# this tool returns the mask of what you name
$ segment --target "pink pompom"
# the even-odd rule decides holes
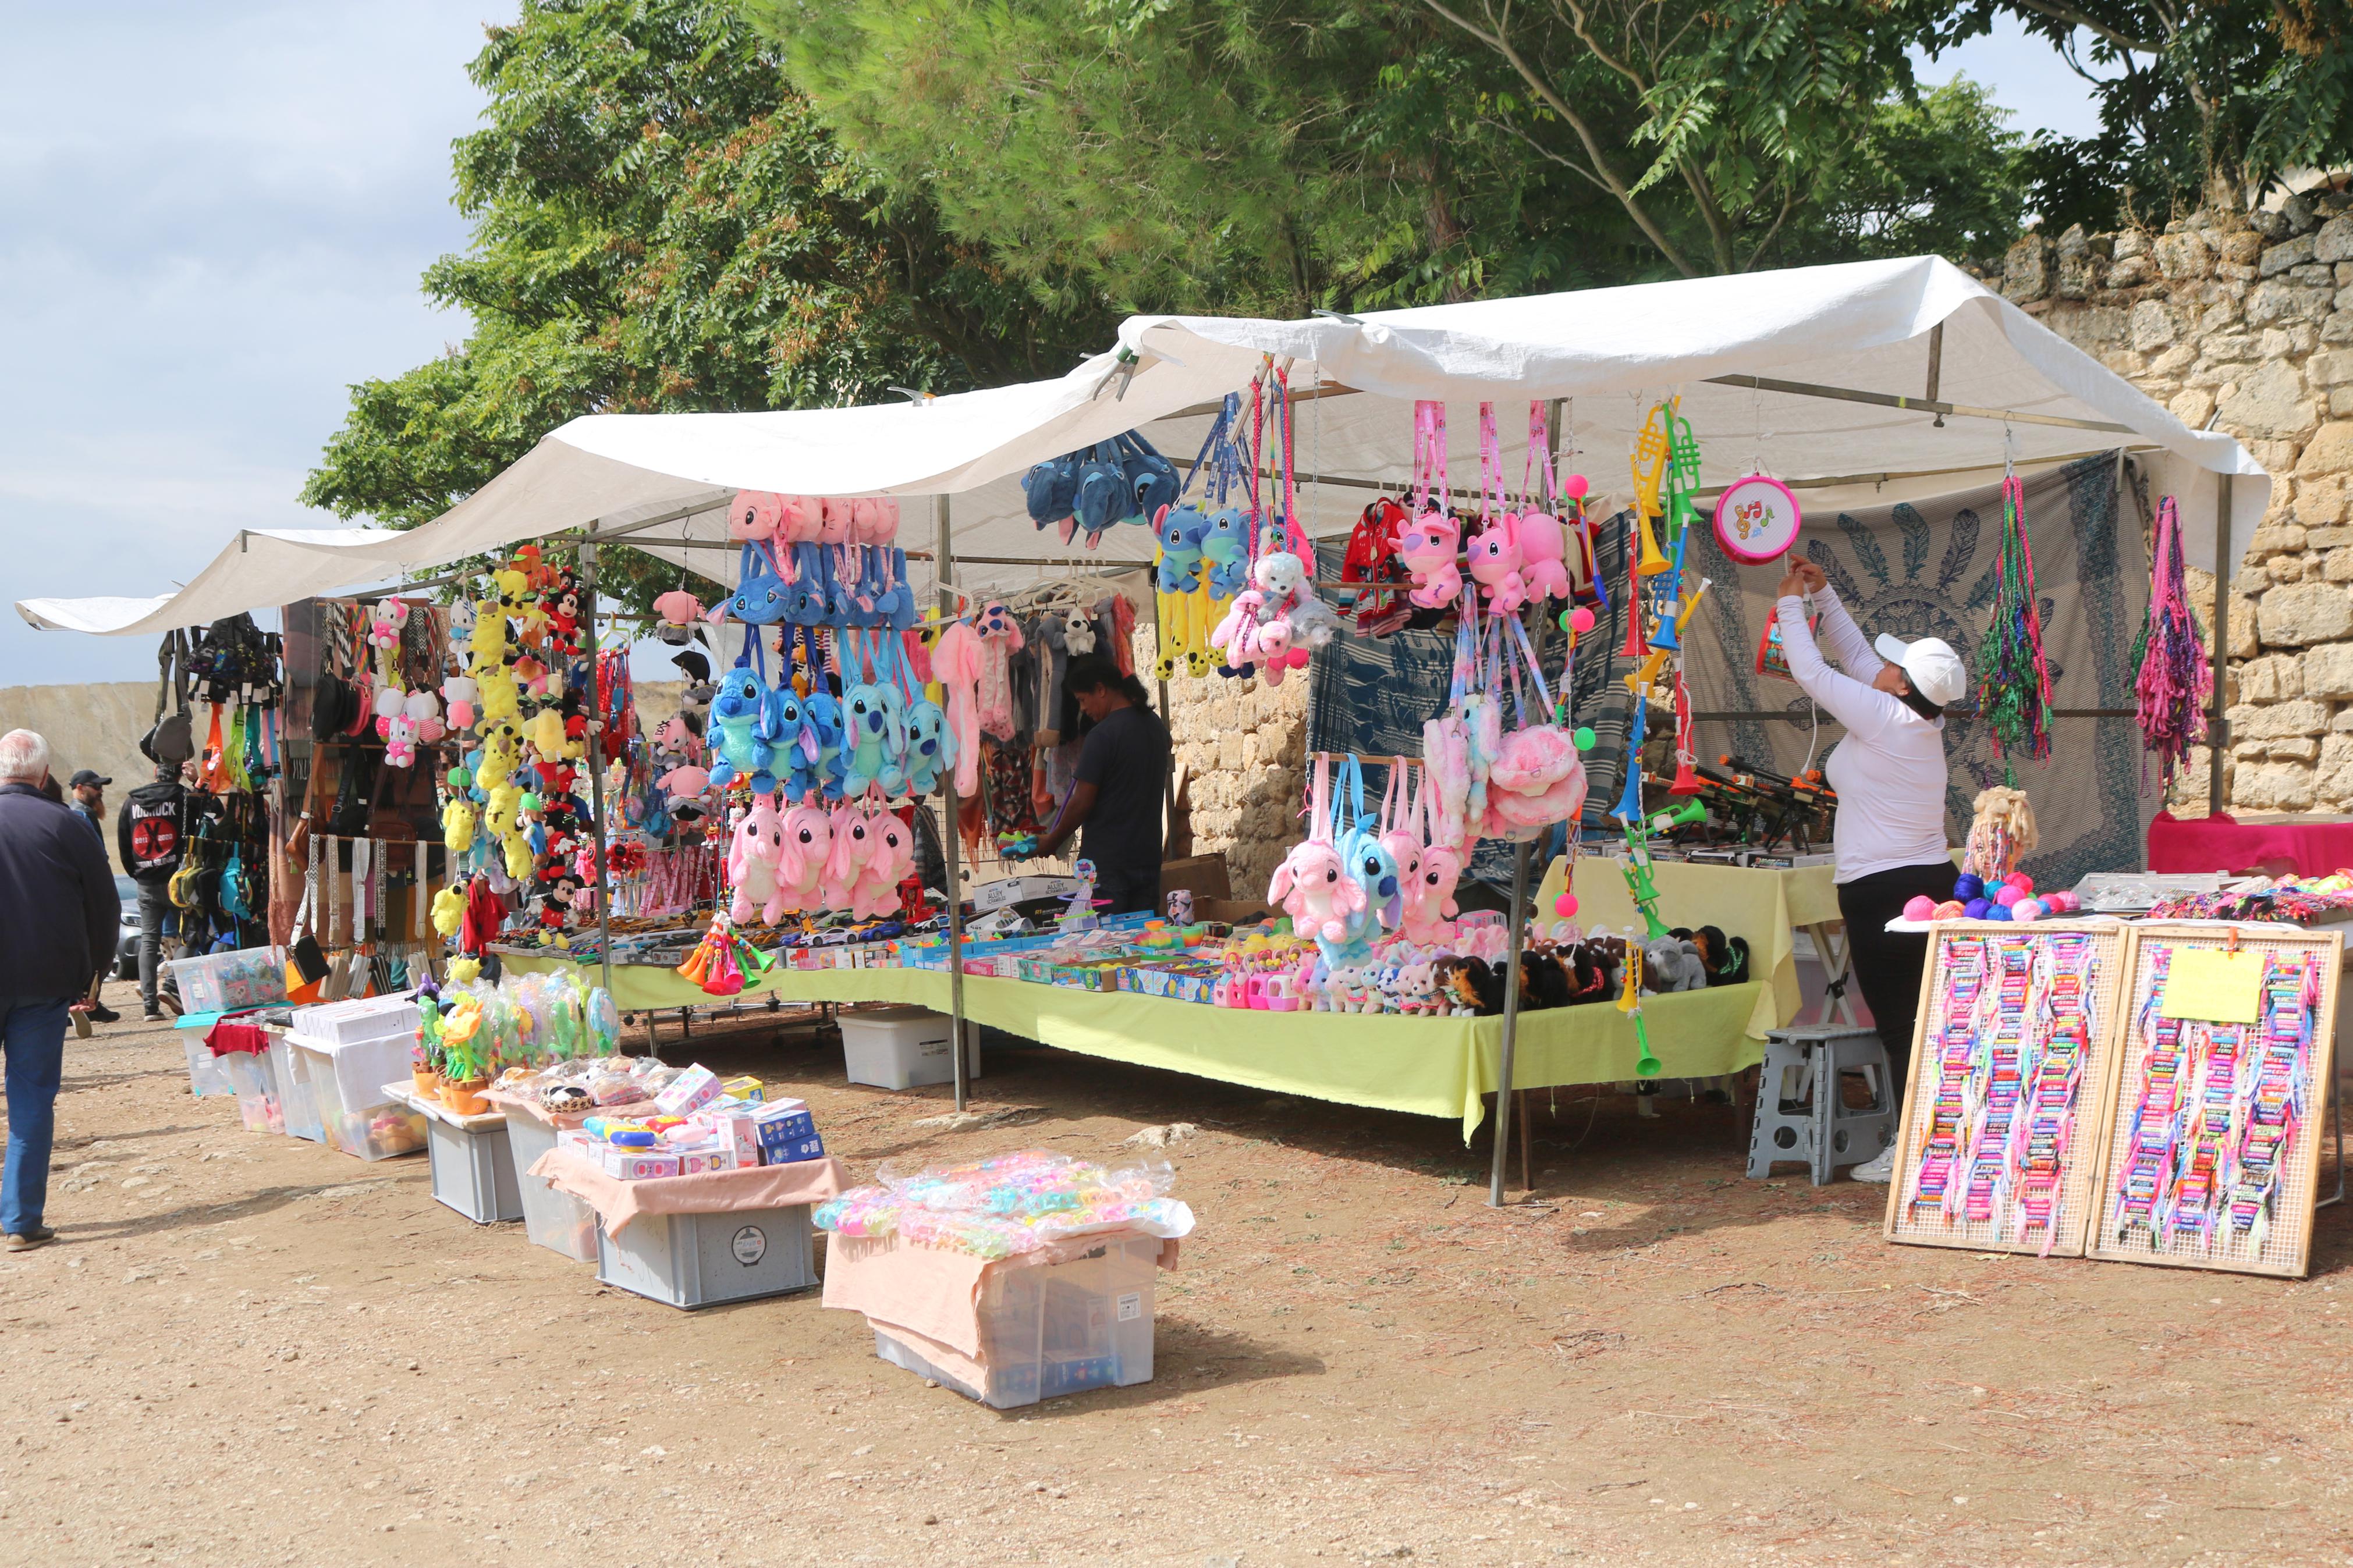
[[[2041,919],[2047,911],[2042,900],[2031,898],[2021,898],[2010,906],[2013,920],[2029,921]]]
[[[1932,918],[1935,908],[1935,901],[1924,895],[1912,897],[1903,908],[1903,916],[1905,920],[1915,921],[1926,921]]]
[[[2013,907],[2026,895],[2020,889],[2006,883],[1998,886],[1991,894],[1994,902],[2004,907]]]
[[[1563,919],[1571,919],[1576,915],[1579,907],[1579,901],[1573,893],[1565,892],[1557,898],[1554,906],[1557,916]]]
[[[2008,885],[2017,889],[2022,896],[2034,893],[2034,884],[2032,879],[2022,872],[2017,872],[2005,879]]]
[[[1949,900],[1936,905],[1930,919],[1941,921],[1964,918],[1966,911],[1965,905],[1959,900]]]
[[[1585,475],[1579,474],[1570,474],[1561,484],[1562,494],[1573,499],[1582,499],[1589,492],[1589,482]]]
[[[1579,636],[1590,633],[1596,623],[1596,618],[1589,608],[1580,605],[1571,611],[1568,618],[1569,629]]]

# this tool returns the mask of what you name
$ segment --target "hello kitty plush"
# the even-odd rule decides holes
[[[429,745],[439,742],[447,732],[441,715],[439,701],[431,690],[421,689],[407,693],[403,702],[403,714],[410,721],[417,742]]]
[[[1528,591],[1519,569],[1523,560],[1516,517],[1507,511],[1489,520],[1467,545],[1471,575],[1482,586],[1493,614],[1513,615],[1527,602]]]
[[[478,684],[471,677],[460,675],[451,677],[443,683],[440,692],[448,709],[448,723],[450,729],[459,731],[471,730],[477,719],[480,690]]]
[[[1365,889],[1348,874],[1336,847],[1329,842],[1312,840],[1295,846],[1274,874],[1268,889],[1269,900],[1281,905],[1293,919],[1295,932],[1335,942],[1347,940],[1350,916],[1362,913],[1366,907]]]
[[[771,795],[754,795],[752,806],[735,826],[727,864],[728,876],[733,889],[730,917],[738,923],[748,922],[755,907],[762,910],[761,920],[773,926],[787,907],[780,883],[784,830]]]
[[[1427,610],[1451,606],[1461,595],[1463,583],[1457,559],[1461,537],[1460,522],[1441,510],[1425,510],[1400,537],[1398,554],[1414,581],[1408,595],[1412,604]]]

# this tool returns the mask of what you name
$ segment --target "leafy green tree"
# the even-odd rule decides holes
[[[779,408],[873,401],[892,384],[950,390],[1059,372],[1106,339],[1114,317],[1082,289],[1067,288],[1051,302],[1016,280],[982,248],[949,237],[923,203],[892,197],[872,169],[846,153],[783,78],[782,59],[724,0],[527,0],[512,26],[494,26],[470,72],[490,95],[483,127],[455,144],[456,201],[474,225],[469,249],[434,263],[423,281],[429,299],[470,312],[474,327],[464,344],[400,376],[354,385],[350,414],[304,488],[306,502],[407,527],[438,515],[524,453],[549,430],[581,413]],[[636,596],[677,571],[617,550],[606,571]]]
[[[2076,220],[2096,226],[2126,218],[2158,218],[2204,204],[2225,208],[2244,205],[2280,174],[2297,168],[2338,166],[2353,154],[2353,6],[2341,0],[1905,0],[1904,8],[1937,47],[1985,33],[1999,15],[2013,16],[2083,75],[2101,109],[2102,130],[2093,138],[2050,140],[2027,163],[2037,205],[2054,226]]]

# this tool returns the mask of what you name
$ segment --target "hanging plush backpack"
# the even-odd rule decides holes
[[[1175,468],[1140,434],[1130,431],[1116,439],[1122,468],[1129,488],[1133,509],[1118,521],[1135,521],[1150,525],[1164,507],[1173,506],[1182,490]]]
[[[1082,458],[1079,454],[1066,454],[1032,466],[1021,479],[1027,509],[1036,526],[1041,531],[1071,518],[1076,510]]]
[[[1078,527],[1087,532],[1089,548],[1093,548],[1108,527],[1124,520],[1134,503],[1133,490],[1114,444],[1100,444],[1091,448],[1079,466],[1074,512]]]

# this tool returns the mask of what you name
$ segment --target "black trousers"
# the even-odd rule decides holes
[[[1148,869],[1115,870],[1109,868],[1098,868],[1096,897],[1110,901],[1096,910],[1098,916],[1106,917],[1148,910],[1157,912],[1160,903],[1160,869],[1155,865]]]
[[[1838,898],[1845,926],[1850,970],[1864,998],[1890,1058],[1893,1093],[1900,1108],[1908,1074],[1928,938],[1926,933],[1889,932],[1883,929],[1914,896],[1925,895],[1939,901],[1951,898],[1957,873],[1951,861],[1941,860],[1931,864],[1891,868],[1838,885]]]

